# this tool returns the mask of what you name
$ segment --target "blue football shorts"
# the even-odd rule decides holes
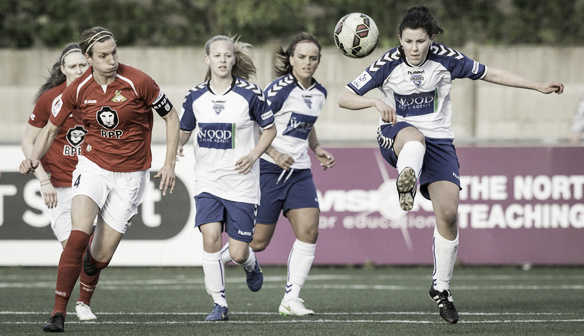
[[[285,171],[272,163],[262,160],[260,167],[261,200],[258,210],[257,222],[263,224],[276,224],[281,212],[286,215],[287,211],[294,209],[305,208],[319,208],[319,203],[311,169],[292,169]]]
[[[252,241],[254,231],[257,206],[254,204],[226,200],[205,192],[195,196],[196,205],[195,228],[205,224],[215,222],[219,222],[223,223],[223,230],[227,233],[230,238],[248,243]]]
[[[430,200],[430,196],[428,192],[428,185],[433,182],[442,181],[449,181],[456,184],[460,189],[460,177],[459,170],[460,166],[453,141],[453,139],[447,139],[431,138],[425,137],[426,150],[421,173],[419,178],[420,184],[420,192],[426,199]],[[398,132],[404,128],[412,125],[405,122],[399,122],[394,126],[387,124],[380,126],[379,132],[381,133],[378,137],[378,141],[382,155],[387,162],[395,168],[397,161],[397,157],[393,149],[393,141]],[[390,148],[387,148],[388,141],[383,141],[382,137],[392,140]]]

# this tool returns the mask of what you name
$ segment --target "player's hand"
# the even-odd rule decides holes
[[[397,121],[397,117],[395,109],[394,109],[381,100],[377,99],[375,99],[374,104],[375,107],[379,112],[381,116],[382,121],[386,123],[390,123],[394,126]]]
[[[251,156],[249,153],[248,155],[241,157],[236,163],[235,168],[238,172],[240,174],[246,174],[250,172],[252,168],[255,161]]]
[[[168,189],[171,195],[173,191],[175,186],[176,178],[174,168],[168,165],[164,165],[158,172],[154,177],[156,179],[160,178],[161,180],[159,186],[159,190],[162,190],[162,195],[165,196]]]
[[[56,207],[58,203],[57,195],[56,190],[52,184],[52,183],[49,182],[41,186],[41,193],[43,197],[45,203],[48,208],[51,209]]]
[[[39,164],[39,160],[38,160],[27,159],[23,160],[19,167],[20,173],[24,175],[26,175],[31,172],[34,172],[36,168],[37,168]]]
[[[280,167],[285,170],[289,170],[294,162],[294,160],[290,155],[282,153],[278,153],[275,158],[274,160],[276,164]]]
[[[323,169],[324,170],[331,168],[335,166],[335,160],[332,154],[327,151],[323,149],[320,146],[316,148],[315,155]]]
[[[181,157],[184,157],[183,149],[184,147],[182,144],[178,143],[177,150],[177,160],[175,161],[179,161],[180,156]]]
[[[558,81],[553,81],[543,85],[545,86],[541,89],[539,91],[545,94],[554,93],[560,94],[563,93],[564,87],[563,83],[557,82]]]

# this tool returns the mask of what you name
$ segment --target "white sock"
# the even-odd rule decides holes
[[[205,284],[206,289],[208,294],[212,296],[214,302],[222,306],[227,307],[227,302],[225,296],[225,277],[224,266],[221,260],[221,252],[209,253],[203,251],[203,265]]]
[[[251,247],[249,247],[249,253],[248,257],[244,263],[237,263],[234,261],[233,261],[235,264],[243,266],[246,270],[250,272],[254,270],[256,261],[255,254],[255,253]]]
[[[233,260],[229,252],[229,242],[227,242],[220,251],[221,255],[221,259],[224,266],[226,265]]]
[[[441,236],[436,228],[434,230],[434,241],[433,248],[434,262],[433,285],[436,290],[441,291],[445,290],[449,288],[454,266],[456,261],[457,253],[459,243],[458,234],[455,240],[448,240]]]
[[[287,301],[291,299],[295,299],[299,298],[299,294],[302,287],[306,280],[312,265],[315,255],[316,244],[309,244],[296,239],[291,250],[288,261],[288,276],[285,293],[283,301]]]
[[[423,159],[425,154],[425,146],[421,143],[417,141],[407,141],[404,145],[399,155],[397,160],[396,167],[398,174],[407,167],[410,167],[414,169],[417,178],[419,178],[423,163]]]

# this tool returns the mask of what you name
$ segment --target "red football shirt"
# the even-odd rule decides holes
[[[144,170],[151,167],[151,135],[153,123],[153,115],[152,106],[163,94],[154,80],[140,70],[124,65],[120,63],[115,80],[106,86],[99,85],[93,77],[92,67],[67,87],[62,96],[62,103],[54,107],[50,119],[53,124],[59,126],[65,122],[69,114],[73,113],[80,117],[87,132],[81,154],[105,170],[117,172],[128,172]]]
[[[77,124],[71,114],[69,114],[51,146],[47,152],[41,159],[42,166],[50,176],[52,184],[56,187],[70,187],[72,183],[72,173],[76,166],[77,162],[77,155],[80,150],[86,131],[79,122]],[[28,121],[31,126],[42,128],[47,124],[53,107],[57,104],[61,97],[61,95],[67,86],[65,82],[45,92],[38,100]]]

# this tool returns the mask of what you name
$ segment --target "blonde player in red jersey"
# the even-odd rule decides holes
[[[51,146],[35,171],[35,175],[40,182],[42,196],[48,208],[48,214],[53,232],[64,248],[71,231],[71,218],[70,214],[72,194],[72,173],[77,163],[77,155],[83,141],[86,130],[72,118],[68,118]],[[52,67],[49,76],[39,90],[35,99],[36,104],[27,124],[22,142],[22,148],[25,155],[31,153],[35,140],[42,129],[48,122],[52,108],[60,99],[62,93],[68,85],[83,74],[89,66],[77,43],[70,43],[62,51],[58,61]],[[90,307],[90,302],[99,278],[99,273],[89,276],[82,273],[80,277],[80,293],[76,306],[76,314],[80,320],[97,320]]]
[[[42,330],[49,332],[63,332],[67,302],[83,265],[83,272],[91,276],[106,267],[144,198],[149,179],[152,155],[150,150],[154,109],[166,122],[167,151],[164,164],[155,177],[161,179],[159,187],[163,195],[174,190],[175,182],[175,166],[179,129],[179,121],[177,112],[153,79],[141,71],[118,62],[117,48],[114,35],[105,28],[93,27],[83,32],[80,38],[80,48],[92,67],[65,89],[61,100],[53,109],[48,123],[39,134],[31,154],[21,163],[20,170],[23,174],[36,170],[40,158],[45,154],[59,130],[71,114],[81,119],[87,132],[79,161],[73,174],[72,231],[59,262],[54,308],[51,317]],[[90,240],[90,232],[96,215],[97,219],[95,231]]]

